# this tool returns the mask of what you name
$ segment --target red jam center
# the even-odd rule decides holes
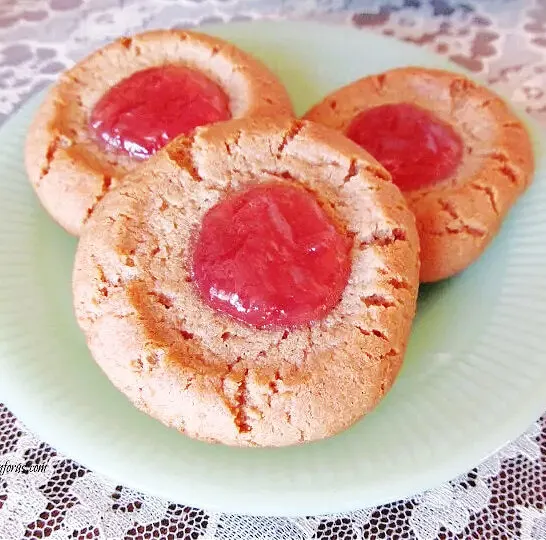
[[[408,103],[383,105],[363,111],[353,119],[347,131],[347,136],[372,154],[391,173],[394,183],[403,191],[410,191],[429,186],[452,175],[461,162],[463,147],[461,139],[452,127],[442,121],[426,110]]]
[[[215,206],[205,215],[193,256],[193,275],[200,293],[208,305],[241,321],[259,327],[285,327],[301,325],[325,317],[339,301],[349,277],[351,240],[339,231],[311,194],[296,186],[284,184],[267,184],[256,186],[226,199]]]
[[[137,158],[146,158],[153,154],[178,135],[187,133],[196,127],[230,118],[229,99],[223,90],[214,82],[198,71],[177,65],[166,65],[137,72],[114,86],[98,101],[91,114],[90,127],[95,136],[108,146]]]

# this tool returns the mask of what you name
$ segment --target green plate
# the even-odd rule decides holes
[[[76,242],[56,226],[41,209],[27,181],[23,165],[23,137],[39,101],[33,100],[6,123],[0,134],[0,300],[0,398],[40,437],[74,459],[128,486],[181,503],[230,512],[276,515],[299,515],[352,510],[409,496],[461,474],[520,433],[546,409],[546,165],[544,145],[537,129],[532,127],[536,142],[537,172],[534,184],[513,211],[496,240],[481,259],[461,276],[434,286],[423,287],[413,333],[404,368],[393,390],[374,412],[345,433],[322,442],[286,449],[235,449],[195,442],[165,427],[133,408],[93,363],[72,314],[70,285],[72,261]],[[228,39],[266,61],[286,84],[300,113],[333,89],[369,73],[411,64],[449,67],[445,61],[418,48],[343,26],[328,26],[299,22],[258,22],[208,28],[211,33]]]

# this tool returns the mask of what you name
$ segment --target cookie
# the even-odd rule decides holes
[[[523,124],[502,99],[488,89],[459,74],[439,70],[416,67],[406,67],[363,78],[332,93],[306,113],[305,117],[342,132],[365,148],[391,172],[394,182],[402,189],[417,220],[421,247],[421,282],[432,282],[452,276],[463,270],[477,259],[495,236],[509,210],[531,181],[534,169],[534,162],[530,138]]]
[[[197,129],[193,135],[176,139],[133,172],[98,204],[79,241],[73,277],[75,312],[93,356],[113,383],[141,410],[189,436],[207,441],[246,446],[282,446],[320,439],[344,430],[372,409],[389,390],[401,366],[415,309],[419,269],[418,238],[413,215],[388,174],[371,156],[341,135],[311,122],[265,118],[234,120]],[[290,304],[288,288],[294,289]]]
[[[25,158],[29,178],[44,207],[59,224],[71,234],[78,235],[99,200],[128,172],[178,134],[187,132],[199,125],[247,116],[294,116],[290,100],[281,82],[262,63],[225,41],[203,34],[179,30],[159,30],[122,38],[97,51],[63,74],[44,100],[28,133]]]

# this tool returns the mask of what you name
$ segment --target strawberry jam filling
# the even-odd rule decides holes
[[[227,198],[209,210],[203,221],[193,252],[193,278],[202,297],[209,306],[238,320],[257,327],[286,327],[302,325],[325,317],[339,301],[349,277],[351,240],[339,230],[310,193],[292,184],[272,183],[257,185]]]
[[[198,71],[177,65],[165,65],[140,71],[123,80],[109,90],[98,102],[93,109],[90,120],[90,128],[93,134],[108,147],[137,158],[146,158],[153,154],[178,135],[187,133],[195,127],[229,119],[231,115],[229,107],[229,99],[220,86]]]
[[[366,110],[355,116],[347,130],[347,136],[373,155],[391,173],[394,183],[403,191],[410,191],[430,186],[451,176],[456,170],[462,159],[463,145],[461,138],[453,128],[428,111],[408,103],[382,105]]]

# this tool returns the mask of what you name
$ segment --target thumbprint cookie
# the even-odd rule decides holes
[[[402,191],[415,215],[421,243],[421,282],[431,282],[452,276],[463,270],[477,259],[495,236],[509,210],[531,181],[534,167],[531,141],[525,127],[504,101],[490,90],[459,74],[433,69],[407,67],[364,78],[335,91],[308,111],[304,117],[342,132],[378,159],[391,174],[394,182]]]
[[[26,148],[26,166],[30,180],[44,207],[58,223],[70,233],[78,235],[97,203],[124,175],[153,154],[177,135],[187,133],[198,126],[240,117],[272,115],[293,116],[290,100],[282,84],[262,63],[225,41],[203,34],[178,30],[148,32],[120,39],[97,51],[63,74],[42,103],[28,134]]]
[[[373,157],[340,134],[311,122],[286,119],[244,118],[197,128],[193,134],[179,137],[133,171],[100,201],[83,231],[77,251],[73,279],[75,311],[93,357],[113,383],[141,410],[193,438],[242,446],[282,446],[321,439],[342,431],[375,407],[390,388],[401,366],[415,309],[419,269],[418,238],[414,217],[389,175]]]

